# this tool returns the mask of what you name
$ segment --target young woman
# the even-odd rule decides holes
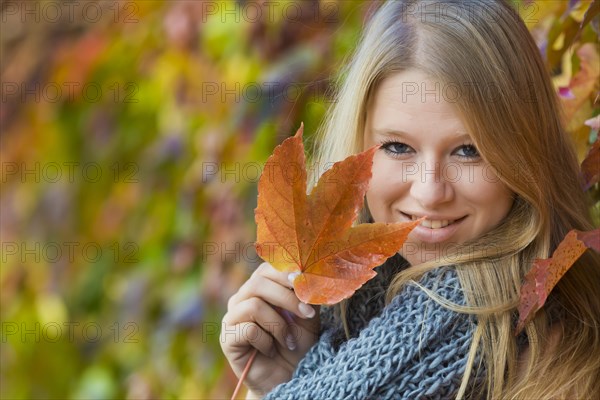
[[[535,258],[547,258],[570,229],[592,230],[587,203],[578,180],[579,164],[560,117],[561,110],[540,54],[524,23],[506,0],[437,1],[388,1],[374,14],[346,71],[335,105],[320,133],[316,160],[323,164],[339,160],[378,144],[362,221],[400,222],[427,215],[427,219],[411,233],[401,252],[377,269],[378,275],[337,308],[314,307],[298,302],[285,275],[264,263],[230,300],[221,336],[223,350],[238,377],[254,348],[260,350],[245,381],[252,396],[272,399],[457,398],[519,399],[600,398],[600,258],[588,250],[562,279],[521,335],[514,337],[521,282]],[[285,320],[283,309],[294,314],[293,321]]]

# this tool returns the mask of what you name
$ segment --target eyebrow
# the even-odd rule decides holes
[[[400,130],[390,129],[372,129],[372,133],[379,135],[391,136],[408,137],[412,136],[408,133]],[[454,132],[458,135],[452,137],[452,140],[465,139],[471,139],[471,137],[468,133],[460,132]]]

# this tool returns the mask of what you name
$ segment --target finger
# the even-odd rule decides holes
[[[295,294],[294,292],[284,287],[278,283],[266,277],[258,275],[254,277],[241,287],[237,294],[231,300],[232,307],[248,298],[259,297],[271,305],[287,310],[300,318],[306,319],[314,317],[316,313],[314,308],[309,305],[302,303]]]
[[[290,274],[289,272],[281,272],[274,268],[269,262],[264,262],[257,268],[256,273],[257,273],[270,279],[288,288],[289,289],[293,289],[293,285],[289,278]]]
[[[236,304],[248,298],[243,296],[244,288],[249,285],[252,285],[255,280],[260,277],[265,277],[289,289],[293,289],[293,285],[287,278],[288,274],[278,271],[268,262],[264,262],[258,266],[252,275],[228,301],[228,310],[232,309]]]
[[[233,325],[225,325],[227,332],[222,335],[223,339],[221,341],[224,354],[228,355],[232,355],[234,360],[239,359],[235,355],[244,356],[248,354],[248,346],[254,347],[261,353],[268,357],[273,357],[275,353],[274,340],[272,336],[265,331],[255,322],[244,322]],[[236,340],[230,339],[233,334]]]
[[[225,315],[224,322],[229,325],[234,325],[246,322],[253,322],[259,325],[261,329],[271,335],[283,346],[290,348],[289,343],[287,323],[281,315],[270,305],[263,300],[257,297],[253,297],[239,303],[236,307]],[[245,336],[240,339],[248,339]]]
[[[263,276],[281,285],[293,290],[293,285],[292,283],[294,279],[300,272],[281,272],[277,270],[268,262],[264,262],[256,269],[256,275]],[[297,299],[297,308],[295,309],[285,308],[304,319],[311,318],[318,314],[319,306],[314,307],[300,301],[294,292],[294,298]]]

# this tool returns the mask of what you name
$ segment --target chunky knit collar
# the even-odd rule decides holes
[[[464,372],[472,338],[473,324],[468,316],[456,313],[438,304],[416,285],[408,284],[386,307],[384,301],[386,288],[397,265],[388,262],[379,268],[379,274],[353,296],[349,305],[349,323],[351,338],[347,341],[341,325],[329,308],[322,312],[322,328],[320,340],[312,347],[298,366],[291,380],[274,388],[265,398],[270,399],[433,399],[446,399],[455,397]],[[419,283],[440,296],[458,304],[465,304],[457,273],[449,267],[429,272],[423,276]]]
[[[346,312],[346,316],[351,338],[357,337],[360,332],[368,323],[373,318],[381,313],[385,306],[385,302],[386,292],[392,279],[395,274],[409,265],[401,256],[396,255],[383,264],[375,269],[377,275],[360,288],[348,301]],[[340,317],[339,306],[321,307],[321,331],[330,330],[334,332],[333,337],[333,346],[337,349],[341,344],[347,340]]]

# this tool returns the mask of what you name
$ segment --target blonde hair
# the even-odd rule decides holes
[[[455,265],[468,305],[460,306],[431,295],[436,301],[459,312],[476,314],[477,322],[468,365],[458,397],[464,397],[477,352],[485,365],[484,393],[469,393],[495,399],[561,398],[600,398],[600,258],[588,250],[561,280],[550,296],[546,305],[526,327],[528,347],[526,352],[520,351],[514,332],[521,281],[535,258],[547,258],[570,229],[590,230],[589,205],[578,178],[579,167],[570,138],[564,128],[560,105],[537,47],[525,25],[507,1],[454,1],[408,0],[386,2],[372,17],[353,56],[342,73],[336,100],[317,134],[316,163],[326,165],[363,150],[363,137],[368,103],[379,83],[390,75],[410,69],[420,70],[449,90],[444,97],[453,101],[480,153],[502,180],[515,194],[514,205],[501,225],[475,240],[456,247],[436,260],[410,267],[397,273],[388,290],[388,302],[408,281],[415,280],[426,271],[445,265]]]

